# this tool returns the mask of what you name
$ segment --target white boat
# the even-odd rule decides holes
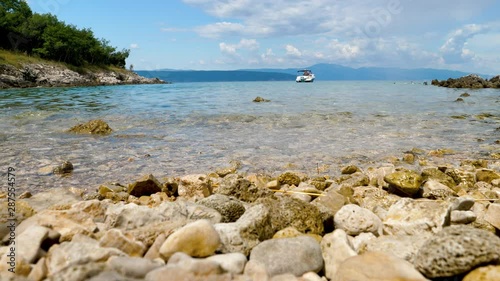
[[[296,71],[299,73],[296,78],[296,81],[297,83],[302,82],[313,82],[315,78],[315,76],[310,69],[304,69],[302,70]]]

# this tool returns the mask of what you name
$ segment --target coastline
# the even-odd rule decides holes
[[[134,72],[123,69],[118,70],[99,68],[94,70],[88,69],[78,72],[60,64],[46,62],[34,63],[23,63],[18,67],[8,64],[0,64],[0,89],[21,88],[46,87],[67,87],[90,86],[121,85],[146,84],[167,84],[170,83],[156,78],[148,78],[141,76]]]

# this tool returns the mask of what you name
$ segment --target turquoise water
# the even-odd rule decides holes
[[[492,89],[466,90],[472,96],[463,98],[464,102],[455,101],[465,89],[449,89],[404,82],[317,81],[311,84],[283,82],[180,83],[176,84],[67,88],[14,89],[0,91],[0,167],[16,167],[19,189],[39,190],[54,187],[75,187],[93,189],[108,181],[128,183],[144,174],[151,173],[158,177],[210,172],[229,165],[231,161],[241,161],[241,172],[263,172],[275,174],[285,170],[296,170],[315,175],[318,166],[324,167],[321,172],[333,175],[345,164],[355,164],[363,167],[381,165],[391,156],[401,157],[404,152],[416,148],[427,151],[435,149],[451,149],[456,152],[446,156],[443,161],[453,162],[465,158],[488,158],[491,153],[500,151],[500,145],[495,143],[500,137],[500,91]],[[115,131],[112,135],[103,137],[84,136],[65,133],[71,126],[98,118],[105,120]],[[50,167],[68,159],[75,165],[75,171],[71,176],[61,177],[47,174]],[[251,102],[257,95],[272,101],[265,103]]]

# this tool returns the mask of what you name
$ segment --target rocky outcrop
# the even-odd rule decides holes
[[[485,88],[500,88],[500,74],[490,79],[484,79],[477,75],[472,74],[456,79],[450,78],[447,80],[439,81],[436,79],[432,81],[432,85],[451,88],[470,88],[474,89]]]
[[[101,70],[94,72],[90,72],[80,73],[65,67],[61,65],[48,63],[32,63],[23,65],[19,68],[11,65],[0,65],[0,89],[13,88],[46,87],[59,87],[82,86],[114,85],[135,84],[162,84],[166,82],[156,78],[145,78],[133,72],[125,70],[119,71],[105,70]]]

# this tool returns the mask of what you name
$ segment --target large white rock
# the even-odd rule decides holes
[[[341,263],[345,261],[348,258],[357,255],[352,246],[345,231],[341,229],[337,229],[333,232],[325,235],[321,242],[322,255],[324,260],[324,264],[325,276],[330,279],[334,277]]]
[[[25,259],[28,263],[34,263],[39,256],[41,251],[40,247],[42,243],[47,237],[49,233],[49,229],[48,228],[36,225],[33,225],[25,231],[18,236],[15,241],[17,245],[17,253],[18,257]]]
[[[428,200],[416,200],[409,198],[402,198],[390,207],[383,223],[384,225],[384,233],[391,235],[413,235],[427,233],[436,233],[443,229],[444,226],[450,225],[450,211],[451,209],[448,202]]]
[[[207,220],[200,220],[193,222],[186,225],[175,232],[168,237],[160,248],[160,256],[167,261],[175,252],[182,252],[194,257],[206,257],[214,254],[221,242],[219,235],[211,223]]]
[[[308,271],[319,272],[323,267],[323,259],[320,245],[314,238],[307,236],[298,236],[300,237],[288,238],[283,238],[267,240],[254,247],[250,255],[250,261],[256,261],[264,265],[266,268],[268,275],[271,276],[288,273],[292,273],[296,276],[300,276]]]
[[[243,271],[247,262],[247,260],[246,256],[240,253],[227,253],[229,254],[224,254],[214,255],[206,258],[206,260],[211,261],[218,263],[225,272],[227,272],[235,274],[241,274]]]
[[[379,217],[369,210],[362,208],[357,205],[353,204],[349,204],[344,206],[335,214],[334,219],[335,229],[342,229],[349,235],[357,236],[361,233],[366,232],[370,232],[377,236],[382,233],[382,223]]]
[[[484,217],[484,220],[491,224],[492,225],[498,230],[500,230],[500,204],[496,203],[494,204],[489,204],[488,208]]]
[[[361,281],[386,281],[390,280],[399,281],[429,281],[414,268],[412,264],[404,260],[391,255],[378,252],[367,252],[367,253],[349,258],[342,263],[336,275],[330,280],[335,281],[348,281],[352,280]]]
[[[77,233],[71,242],[64,242],[58,245],[55,245],[50,248],[47,255],[47,263],[48,275],[50,276],[62,270],[71,266],[80,265],[92,262],[103,262],[108,260],[112,256],[126,256],[126,254],[119,250],[114,248],[106,248],[100,247],[98,241],[83,235]]]
[[[432,234],[428,234],[426,235],[412,235],[414,236],[406,235],[386,235],[375,238],[368,241],[363,245],[359,251],[360,254],[367,252],[380,252],[394,256],[405,260],[413,264],[414,259],[418,252],[421,247]]]
[[[146,274],[155,269],[164,265],[156,261],[153,261],[145,258],[133,257],[125,257],[111,256],[106,263],[109,268],[116,271],[124,276],[134,278],[145,278]]]

